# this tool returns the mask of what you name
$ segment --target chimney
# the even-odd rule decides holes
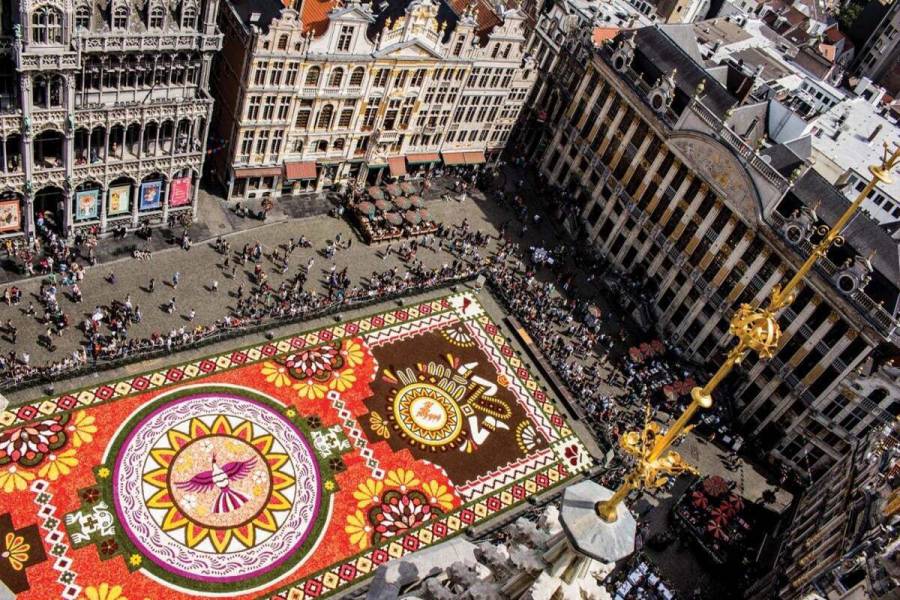
[[[883,124],[878,124],[874,129],[868,138],[868,143],[872,143],[881,131],[883,126],[881,125]]]

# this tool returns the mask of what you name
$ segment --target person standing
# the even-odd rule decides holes
[[[180,272],[176,271],[173,276],[172,279],[172,285],[173,289],[177,289],[177,287],[180,281],[181,275],[180,277]]]

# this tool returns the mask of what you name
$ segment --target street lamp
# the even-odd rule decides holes
[[[857,196],[831,228],[822,226],[813,230],[822,237],[796,273],[784,286],[775,285],[765,307],[755,307],[743,303],[731,318],[728,332],[735,336],[738,342],[728,353],[725,360],[704,387],[694,387],[691,392],[691,403],[673,425],[660,437],[660,426],[647,419],[641,432],[627,432],[620,437],[620,444],[625,452],[635,457],[636,465],[616,492],[608,498],[595,503],[596,513],[607,523],[615,523],[619,517],[618,506],[631,491],[639,489],[652,489],[665,485],[669,476],[687,472],[697,473],[696,469],[685,462],[678,453],[669,450],[673,442],[689,429],[688,423],[699,408],[712,407],[712,393],[736,365],[740,363],[749,351],[756,352],[762,360],[771,358],[777,350],[782,331],[777,320],[780,311],[790,305],[797,289],[818,259],[824,256],[833,243],[844,243],[840,234],[866,198],[879,182],[891,183],[890,173],[900,161],[900,145],[890,152],[886,143],[881,164],[868,167],[872,176],[866,186]]]

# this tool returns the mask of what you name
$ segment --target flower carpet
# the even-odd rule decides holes
[[[327,596],[372,574],[380,565],[446,539],[576,475],[588,467],[590,456],[473,294],[464,292],[146,373],[10,409],[0,415],[0,580],[22,599],[134,600],[191,597],[275,598],[297,600]]]

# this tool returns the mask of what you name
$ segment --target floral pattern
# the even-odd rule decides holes
[[[266,361],[263,365],[261,372],[268,383],[272,383],[277,388],[282,388],[291,384],[291,379],[287,373],[287,367]]]
[[[99,586],[88,586],[84,591],[84,595],[78,600],[129,600],[123,593],[123,588],[119,585],[111,585],[103,581]]]
[[[14,571],[20,571],[24,568],[24,564],[28,561],[29,556],[30,544],[26,543],[23,537],[12,532],[8,532],[5,536],[4,543],[4,549],[0,554],[0,558],[6,559]]]
[[[49,453],[63,447],[67,441],[65,426],[68,416],[43,420],[14,429],[7,430],[0,433],[0,464],[15,462],[23,466],[35,466],[42,462],[45,456]]]
[[[40,477],[49,479],[51,481],[56,481],[57,479],[70,473],[73,467],[77,466],[78,461],[75,457],[76,452],[73,448],[58,454],[52,454],[48,455],[47,460],[37,473]]]
[[[33,481],[35,477],[33,473],[21,469],[14,464],[4,470],[0,470],[0,488],[5,493],[10,493],[14,491],[23,491],[28,488],[29,482]]]

